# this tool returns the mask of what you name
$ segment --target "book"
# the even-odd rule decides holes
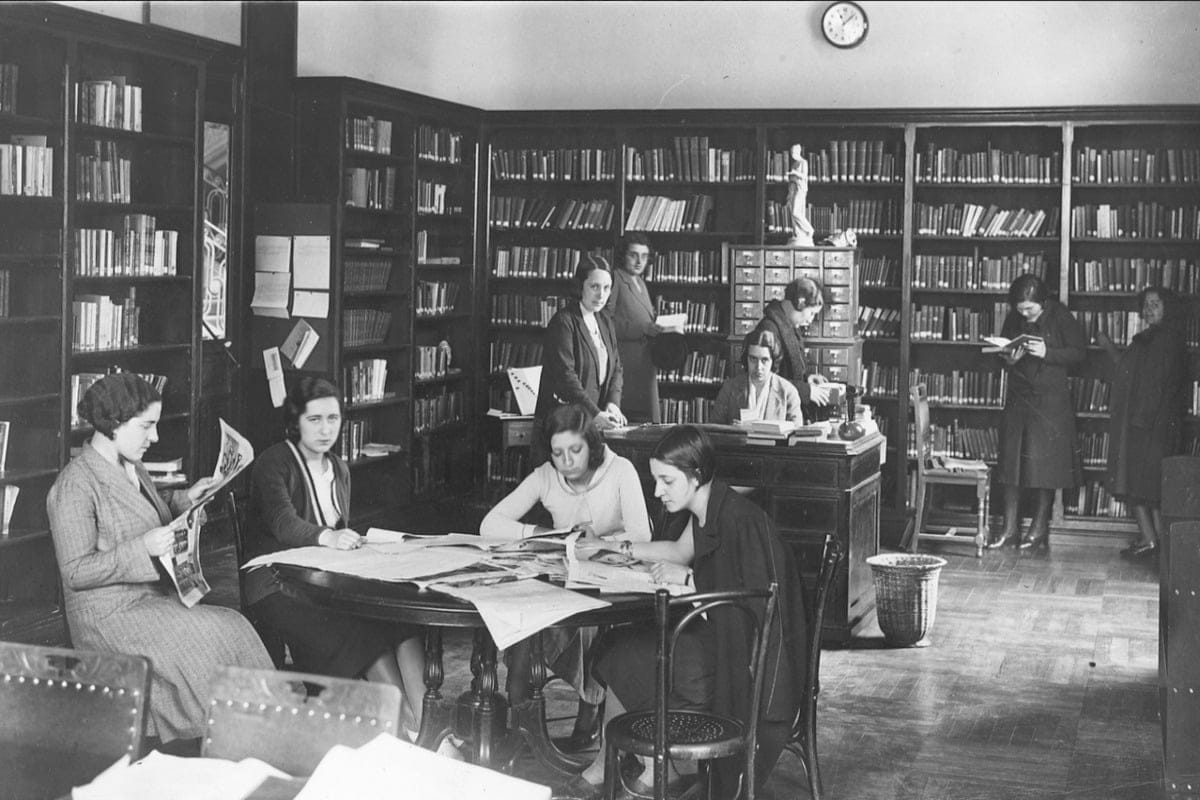
[[[6,460],[10,427],[10,421],[0,421],[0,473],[4,472],[6,468]]]
[[[1017,350],[1025,348],[1028,343],[1044,341],[1042,337],[1028,334],[1023,334],[1013,339],[997,336],[983,336],[983,341],[990,345],[983,348],[982,353],[988,353],[1015,354]]]

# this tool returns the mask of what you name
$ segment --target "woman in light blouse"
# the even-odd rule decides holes
[[[716,397],[713,418],[715,422],[725,424],[738,422],[746,411],[749,418],[760,420],[783,420],[802,423],[801,401],[799,393],[793,384],[779,376],[776,371],[782,352],[779,342],[771,331],[757,328],[744,338],[741,363],[746,371],[725,381]]]

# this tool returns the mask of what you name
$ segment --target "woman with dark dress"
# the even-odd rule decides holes
[[[630,544],[623,551],[640,560],[654,562],[652,571],[656,581],[692,585],[699,592],[762,588],[778,582],[778,616],[770,631],[758,740],[758,778],[764,782],[782,751],[800,703],[806,668],[807,632],[800,580],[790,550],[783,544],[771,519],[762,509],[714,478],[716,456],[709,438],[701,429],[688,425],[671,428],[649,456],[656,496],[669,516],[656,541]],[[709,710],[743,719],[747,716],[750,688],[745,669],[752,659],[745,630],[736,615],[711,619],[702,629],[690,628],[677,646],[672,708]],[[618,627],[602,638],[593,672],[606,687],[605,722],[625,711],[653,709],[657,634],[653,624]],[[562,791],[571,796],[595,796],[604,778],[603,744],[595,760]],[[631,791],[648,792],[650,762],[643,762],[644,780],[635,780]]]
[[[1108,486],[1113,495],[1128,504],[1138,525],[1139,537],[1124,553],[1132,557],[1150,556],[1156,551],[1162,526],[1160,510],[1162,458],[1182,453],[1182,429],[1187,400],[1187,354],[1185,341],[1179,329],[1180,316],[1177,297],[1162,287],[1148,287],[1138,294],[1138,302],[1143,329],[1123,352],[1119,351],[1108,336],[1102,332],[1096,337],[1115,363],[1112,385],[1108,471]]]
[[[349,468],[332,450],[342,428],[342,407],[339,389],[324,379],[304,376],[293,386],[284,404],[285,440],[265,450],[255,460],[252,472],[252,496],[246,533],[246,559],[288,548],[317,545],[342,550],[357,549],[363,537],[346,526],[350,516],[351,482]],[[244,580],[246,612],[251,619],[276,631],[286,643],[298,671],[348,678],[360,678],[399,686],[404,695],[403,724],[411,732],[418,730],[422,711],[424,658],[419,628],[400,628],[301,603],[285,596],[271,569],[262,567],[249,571]]]
[[[999,482],[1004,485],[1004,525],[1000,536],[992,538],[987,546],[993,550],[1017,539],[1019,531],[1019,503],[1021,489],[1033,489],[1037,499],[1030,528],[1018,542],[1019,549],[1049,548],[1049,523],[1055,489],[1078,486],[1081,479],[1081,464],[1067,374],[1069,366],[1082,362],[1086,356],[1086,336],[1069,310],[1050,296],[1048,288],[1040,278],[1027,272],[1012,282],[1007,296],[1011,310],[1003,324],[1001,335],[1009,340],[1025,334],[1035,337],[1013,351],[1000,354],[1009,376],[1000,439]]]
[[[782,358],[775,363],[778,374],[794,384],[802,401],[803,415],[806,420],[825,420],[830,399],[830,391],[825,378],[810,367],[805,356],[805,345],[801,330],[812,325],[824,305],[824,288],[817,279],[802,277],[793,280],[785,287],[783,299],[769,301],[764,310],[764,315],[755,328],[755,332],[768,331],[773,334],[782,351]]]

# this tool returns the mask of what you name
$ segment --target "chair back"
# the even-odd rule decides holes
[[[916,449],[918,471],[923,474],[930,462],[932,447],[932,439],[930,429],[930,417],[927,390],[925,384],[914,384],[910,389],[910,394],[914,416],[914,428],[916,440]]]
[[[151,666],[145,657],[0,642],[0,783],[0,798],[50,798],[66,796],[73,787],[86,784],[124,755],[136,760],[142,751]]]
[[[238,760],[252,756],[296,777],[310,776],[328,750],[335,744],[359,747],[383,732],[396,735],[400,718],[401,692],[393,685],[299,673],[221,666],[214,674],[207,727],[202,744],[202,756]]]
[[[243,506],[237,502],[234,494],[231,490],[227,495],[225,501],[226,518],[231,531],[235,547],[239,607],[247,617],[258,634],[276,667],[282,669],[286,666],[285,643],[278,633],[267,625],[253,618],[252,614],[247,613],[245,598],[245,573],[241,568],[249,556],[244,535],[245,522]]]
[[[751,683],[750,704],[746,720],[740,720],[745,726],[744,766],[742,772],[744,786],[755,786],[755,757],[765,658],[771,629],[775,618],[778,584],[772,581],[768,589],[752,589],[694,594],[672,599],[666,590],[657,590],[655,600],[655,615],[658,634],[656,676],[656,700],[654,778],[656,796],[661,796],[667,784],[667,713],[673,675],[672,665],[676,643],[688,626],[701,617],[709,617],[715,612],[740,614],[752,635],[751,642],[752,657],[748,674]],[[676,623],[671,624],[673,613],[682,614]]]
[[[812,797],[817,800],[821,797],[822,791],[816,748],[816,725],[817,703],[820,690],[819,676],[823,620],[832,584],[845,557],[845,549],[841,541],[831,534],[826,534],[821,564],[816,580],[815,592],[806,608],[808,635],[808,660],[804,683],[800,691],[801,704],[794,719],[787,747],[799,756],[808,778]]]

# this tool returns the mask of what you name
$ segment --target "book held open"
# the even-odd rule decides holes
[[[1003,337],[983,337],[983,341],[989,345],[982,349],[982,353],[991,353],[1014,354],[1020,349],[1025,349],[1029,343],[1044,341],[1043,337],[1027,334],[1023,334],[1012,340]]]

